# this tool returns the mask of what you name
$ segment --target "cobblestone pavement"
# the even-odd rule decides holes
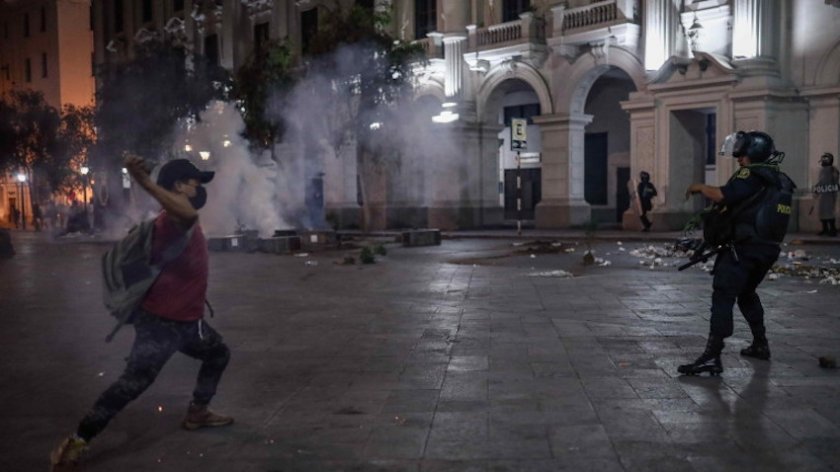
[[[788,276],[762,284],[773,361],[740,359],[737,351],[749,342],[749,331],[736,312],[736,334],[727,341],[722,378],[680,378],[675,366],[698,356],[706,340],[711,279],[704,271],[642,266],[628,253],[642,243],[598,243],[597,254],[613,263],[606,267],[581,265],[581,251],[544,254],[500,240],[454,240],[432,248],[388,247],[390,253],[371,266],[336,266],[340,253],[320,253],[305,257],[212,253],[209,297],[217,315],[209,322],[224,335],[234,354],[212,407],[237,419],[230,428],[187,432],[178,428],[197,374],[197,362],[177,354],[144,396],[128,406],[93,443],[83,470],[96,471],[531,471],[652,471],[837,470],[840,466],[840,371],[819,368],[816,357],[840,354],[840,287]],[[125,328],[110,345],[102,341],[113,325],[101,304],[98,258],[107,245],[75,242],[50,244],[38,235],[14,233],[18,256],[0,263],[0,379],[0,471],[47,470],[49,450],[71,431],[100,392],[120,374],[133,337],[132,328]],[[838,258],[838,247],[823,245],[805,250]],[[574,278],[555,277],[557,269],[573,272]]]

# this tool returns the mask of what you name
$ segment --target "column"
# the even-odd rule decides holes
[[[679,21],[677,7],[674,0],[645,0],[645,16],[644,61],[646,70],[658,70],[674,53]]]
[[[777,2],[772,2],[757,0],[734,0],[733,18],[732,57],[736,59],[746,59],[759,58],[775,60],[777,55],[776,40],[776,31]]]
[[[443,38],[445,53],[445,80],[444,84],[446,97],[456,97],[460,96],[463,83],[463,74],[464,62],[463,51],[466,40],[466,36],[448,36]]]
[[[571,116],[555,114],[534,117],[533,122],[540,126],[542,142],[542,199],[536,209],[536,228],[561,228],[587,223],[590,218],[590,206],[584,199],[584,129],[592,120],[592,116],[581,114]]]

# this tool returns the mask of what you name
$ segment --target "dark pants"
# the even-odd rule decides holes
[[[710,334],[722,338],[730,337],[733,333],[733,308],[736,302],[744,317],[747,321],[754,336],[758,334],[764,336],[764,309],[755,290],[779,256],[780,248],[774,245],[739,245],[736,249],[739,258],[737,262],[730,251],[723,251],[716,258],[714,271]]]
[[[652,204],[650,200],[642,200],[641,203],[642,214],[640,215],[640,219],[642,223],[645,230],[649,229],[653,225],[647,217],[647,213],[651,211],[652,207]]]
[[[103,392],[91,410],[80,423],[76,434],[88,441],[102,431],[111,419],[131,401],[135,399],[151,385],[165,364],[175,352],[180,352],[202,361],[193,395],[193,403],[200,405],[208,404],[216,392],[216,388],[229,361],[230,353],[221,336],[204,321],[182,322],[168,320],[140,311],[135,317],[134,324],[136,336],[125,370],[119,379]]]

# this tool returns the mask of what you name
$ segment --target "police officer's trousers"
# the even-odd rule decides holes
[[[779,245],[760,244],[736,245],[737,261],[731,251],[725,250],[718,255],[715,262],[710,326],[710,334],[723,339],[733,334],[733,308],[736,302],[745,319],[747,320],[754,335],[758,333],[764,335],[764,309],[755,290],[777,259],[780,252]]]

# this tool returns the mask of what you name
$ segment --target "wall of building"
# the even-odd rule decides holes
[[[58,29],[57,34],[58,51],[55,72],[59,76],[61,100],[62,104],[71,104],[79,106],[92,105],[94,101],[95,89],[92,54],[93,48],[93,32],[90,19],[90,7],[84,2],[79,3],[75,2],[58,1],[55,21]]]

